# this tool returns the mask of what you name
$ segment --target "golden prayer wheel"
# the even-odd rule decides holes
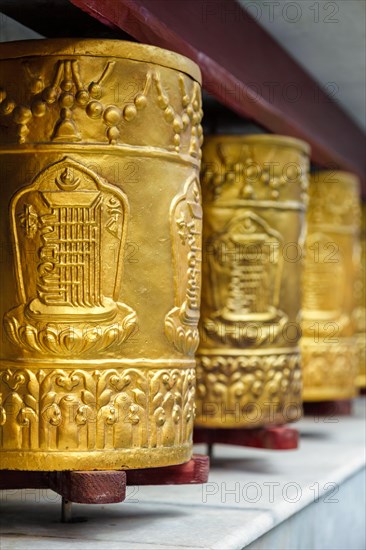
[[[301,254],[303,240],[309,169],[309,148],[306,143],[292,138],[270,135],[212,136],[204,139],[202,181],[204,213],[203,242],[203,285],[197,370],[197,425],[210,428],[221,427],[242,428],[285,423],[298,419],[302,415],[300,354],[298,344],[300,333],[298,322],[301,300],[300,296]]]
[[[119,41],[62,39],[11,43],[0,45],[0,110],[2,283],[1,302],[2,338],[0,373],[0,469],[45,470],[92,470],[152,467],[183,463],[191,458],[195,384],[195,351],[197,346],[200,293],[202,212],[199,181],[200,147],[202,141],[200,72],[197,66],[185,57],[154,47]]]
[[[303,318],[302,322],[303,336],[301,343],[303,363],[303,401],[321,401],[351,399],[355,394],[355,380],[357,373],[357,350],[353,317],[354,301],[354,288],[356,269],[360,212],[359,203],[359,183],[356,177],[349,173],[334,171],[320,171],[311,176],[309,191],[309,206],[307,220],[306,254],[303,284]]]
[[[361,212],[360,252],[357,272],[355,293],[356,307],[354,311],[354,317],[356,329],[356,335],[358,347],[358,357],[359,367],[357,379],[356,378],[357,387],[362,390],[366,389],[366,294],[365,289],[366,267],[366,204],[363,202]]]

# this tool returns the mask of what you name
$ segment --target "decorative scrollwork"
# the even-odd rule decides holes
[[[195,177],[187,183],[184,194],[175,199],[171,208],[171,230],[172,236],[175,273],[175,306],[167,315],[165,319],[165,331],[168,338],[180,352],[191,355],[196,351],[199,341],[198,324],[200,309],[201,275],[201,247],[202,213],[200,186],[198,181]]]
[[[32,450],[45,449],[49,451],[74,450],[82,449],[95,450],[168,447],[191,442],[194,416],[195,369],[143,369],[137,368],[94,370],[73,369],[35,370],[18,368],[0,371],[0,450]]]

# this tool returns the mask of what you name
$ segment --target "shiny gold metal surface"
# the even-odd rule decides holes
[[[301,414],[301,381],[298,320],[300,304],[301,251],[303,242],[309,166],[309,146],[298,140],[279,136],[255,135],[249,136],[212,136],[204,139],[202,183],[204,202],[203,259],[203,285],[197,372],[197,425],[209,427],[253,427],[271,423],[284,423],[297,419]]]
[[[354,288],[357,257],[358,237],[360,215],[359,202],[359,183],[356,177],[346,172],[330,171],[320,171],[311,176],[309,191],[309,206],[307,220],[306,254],[303,285],[303,337],[301,341],[303,372],[303,397],[305,401],[339,400],[352,398],[355,394],[355,379],[357,372],[357,350],[353,317],[354,301]]]
[[[2,340],[0,370],[0,469],[77,470],[139,468],[183,463],[191,458],[195,384],[195,351],[197,346],[200,291],[202,214],[199,179],[200,147],[202,139],[200,75],[198,67],[186,58],[158,48],[120,41],[61,39],[4,44],[0,46],[0,88],[1,236],[2,250],[1,281]]]
[[[358,267],[357,271],[355,299],[356,299],[356,307],[354,311],[354,318],[356,329],[356,336],[358,347],[358,358],[359,368],[356,383],[358,388],[362,389],[366,389],[366,294],[365,290],[366,268],[366,204],[363,202],[361,212],[360,250]]]

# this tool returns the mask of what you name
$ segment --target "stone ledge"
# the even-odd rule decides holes
[[[216,446],[209,483],[203,486],[128,487],[127,500],[123,504],[104,506],[74,505],[74,517],[83,517],[88,521],[66,525],[59,524],[60,510],[59,498],[50,491],[23,490],[3,492],[1,501],[0,540],[2,550],[45,549],[84,549],[96,548],[112,550],[121,548],[136,549],[236,549],[267,550],[271,548],[318,550],[360,550],[365,548],[363,511],[365,507],[365,400],[360,399],[356,403],[353,417],[308,418],[296,424],[301,433],[300,449],[296,451],[270,451],[222,446]],[[196,452],[205,452],[204,445],[196,446]]]

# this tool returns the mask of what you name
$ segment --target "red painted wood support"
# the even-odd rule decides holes
[[[51,489],[60,495],[66,500],[71,502],[89,504],[105,504],[121,502],[125,499],[126,491],[126,485],[165,485],[188,484],[199,484],[207,482],[209,470],[209,460],[207,456],[193,455],[192,459],[187,463],[181,465],[147,469],[120,471],[77,471],[45,472],[0,470],[0,489],[21,489],[25,488],[40,489]]]
[[[191,484],[201,484],[207,482],[209,469],[209,457],[205,455],[193,455],[193,459],[185,464],[174,466],[170,466],[163,468],[126,470],[127,480],[127,485],[168,485]]]
[[[352,400],[337,400],[333,401],[304,402],[303,405],[304,415],[309,416],[327,416],[331,417],[342,416],[348,416],[352,415]]]
[[[124,501],[126,496],[126,475],[125,471],[64,471],[62,472],[49,472],[47,476],[49,487],[68,501],[76,503],[93,504],[105,504],[118,503]]]
[[[303,139],[312,146],[312,161],[324,167],[347,170],[357,173],[363,182],[363,191],[366,198],[365,171],[365,134],[342,109],[282,47],[245,11],[233,0],[68,0],[73,4],[109,27],[122,30],[141,42],[173,50],[189,57],[198,63],[202,71],[204,88],[221,102],[239,114],[254,121],[270,131]],[[282,92],[290,84],[299,96],[295,102]]]
[[[297,430],[286,426],[274,426],[272,427],[267,427],[251,429],[221,429],[195,428],[194,433],[194,443],[204,443],[209,445],[218,444],[223,444],[247,447],[252,447],[260,449],[283,450],[292,450],[298,448],[299,440],[299,435]]]

